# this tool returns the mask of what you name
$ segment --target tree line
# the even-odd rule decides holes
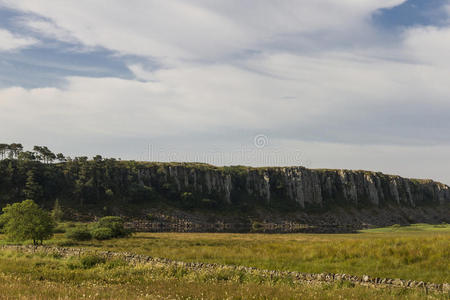
[[[154,194],[151,188],[138,183],[138,163],[132,161],[124,162],[113,159],[105,159],[98,154],[91,159],[85,156],[72,158],[66,157],[61,153],[55,154],[47,146],[34,146],[32,151],[25,151],[21,143],[0,143],[0,232],[4,232],[10,240],[19,242],[31,239],[34,245],[42,244],[44,240],[51,238],[56,225],[64,217],[65,213],[85,208],[85,212],[100,208],[104,215],[117,212],[108,209],[141,200],[149,201],[153,198]],[[104,239],[128,236],[131,232],[125,229],[123,220],[119,217],[108,216],[101,219],[89,227],[88,233],[91,238]],[[66,235],[72,239],[81,230],[86,230],[82,228],[72,228]],[[93,213],[98,216],[98,210]]]
[[[26,151],[20,143],[1,144],[0,175],[0,208],[10,204],[30,199],[47,209],[51,208],[57,199],[62,206],[68,208],[75,215],[79,213],[95,215],[122,213],[133,215],[142,213],[143,204],[147,207],[153,204],[169,205],[184,209],[203,208],[215,209],[226,205],[220,194],[214,191],[201,193],[191,190],[180,191],[176,179],[172,178],[166,174],[165,166],[148,162],[124,161],[111,158],[103,158],[100,154],[90,158],[84,156],[71,158],[65,156],[61,153],[55,155],[47,146],[34,146],[32,151]],[[233,180],[245,180],[237,172],[238,168],[224,168],[225,172],[236,173]],[[240,189],[246,186],[242,183],[235,182],[234,185]],[[204,165],[194,165],[193,168],[209,168]]]
[[[30,199],[47,208],[51,207],[57,198],[63,206],[77,209],[95,206],[107,210],[112,207],[142,201],[148,202],[155,198],[155,194],[152,188],[139,181],[139,170],[146,167],[141,163],[130,161],[122,161],[112,158],[106,159],[99,155],[89,158],[85,156],[71,158],[65,156],[61,153],[55,154],[47,146],[34,146],[32,151],[26,151],[20,143],[0,144],[0,207],[27,199]]]
[[[65,157],[62,153],[54,154],[48,147],[44,146],[34,146],[32,151],[24,151],[23,145],[19,143],[14,143],[8,144],[4,143],[0,143],[0,157],[2,160],[6,158],[13,159],[27,160],[34,161],[40,161],[46,163],[51,163],[57,160],[61,162],[67,161]]]

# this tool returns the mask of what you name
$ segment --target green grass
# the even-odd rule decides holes
[[[422,231],[435,232],[446,232],[450,233],[450,225],[445,223],[441,224],[434,225],[426,224],[414,224],[406,226],[401,226],[397,224],[389,227],[368,229],[359,231],[362,233],[380,233],[403,232],[418,232]]]
[[[378,277],[398,278],[439,283],[450,282],[450,226],[418,224],[406,227],[392,227],[381,229],[372,229],[356,234],[233,234],[211,233],[139,233],[130,238],[101,241],[91,241],[74,243],[64,239],[61,234],[46,243],[51,244],[130,252],[157,257],[162,257],[178,260],[250,266],[265,269],[295,271],[313,273],[331,272]]]
[[[0,254],[0,299],[79,299],[83,298],[96,299],[426,299],[446,299],[448,295],[431,293],[427,294],[420,290],[392,289],[378,289],[359,286],[346,282],[314,285],[294,284],[289,279],[281,280],[269,278],[262,278],[257,275],[247,275],[235,271],[216,269],[210,271],[181,269],[181,267],[159,265],[129,265],[122,261],[108,261],[87,257],[65,259],[57,257],[35,254],[26,254],[2,250]]]
[[[63,234],[58,234],[46,244],[82,247],[99,250],[123,251],[178,260],[249,266],[263,269],[296,271],[315,273],[329,272],[415,280],[442,283],[450,283],[450,225],[437,225],[417,224],[410,226],[393,226],[386,228],[364,230],[356,234],[237,234],[215,233],[139,233],[129,238],[102,241],[72,242],[66,240]],[[221,298],[225,295],[231,299],[274,298],[335,299],[341,297],[345,299],[394,299],[404,297],[410,299],[421,299],[426,297],[420,291],[382,290],[338,285],[309,287],[295,286],[287,282],[265,282],[236,280],[243,276],[212,274],[209,281],[204,277],[184,272],[180,273],[141,266],[133,267],[116,262],[111,268],[110,262],[98,262],[94,259],[87,259],[83,262],[75,259],[64,260],[55,258],[13,254],[5,252],[0,257],[0,290],[11,299],[34,295],[32,291],[38,291],[41,298],[56,298],[60,295],[69,295],[73,298],[81,298],[83,293],[94,298],[122,298],[126,294],[131,298],[144,298],[148,294],[150,298]],[[0,244],[7,244],[0,235]]]

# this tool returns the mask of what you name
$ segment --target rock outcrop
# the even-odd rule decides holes
[[[195,197],[206,198],[228,204],[238,203],[242,201],[264,204],[271,204],[282,203],[288,205],[295,205],[302,209],[315,208],[325,209],[338,206],[359,208],[360,207],[383,207],[393,205],[405,207],[436,206],[450,204],[450,190],[449,186],[430,180],[407,179],[397,176],[365,171],[310,169],[302,167],[284,167],[262,168],[238,167],[217,167],[201,164],[165,163],[156,163],[142,166],[139,171],[139,179],[141,183],[159,191],[170,190],[179,193],[189,192]]]

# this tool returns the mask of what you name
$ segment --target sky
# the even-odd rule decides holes
[[[125,1],[111,0],[0,0],[0,142],[20,142],[30,149],[34,145],[46,145],[52,150],[72,156],[91,156],[100,154],[106,157],[151,161],[197,161],[220,165],[282,166],[299,165],[314,168],[363,169],[416,178],[430,178],[450,185],[450,0],[229,0],[225,1],[207,0],[164,1],[142,0]]]

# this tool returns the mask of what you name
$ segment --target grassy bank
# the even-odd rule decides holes
[[[446,295],[430,293],[420,290],[394,289],[379,289],[356,286],[346,282],[316,285],[294,284],[288,279],[262,278],[255,275],[248,275],[237,272],[219,270],[207,271],[193,271],[175,267],[141,265],[133,266],[119,260],[106,261],[94,256],[90,256],[65,259],[58,257],[34,254],[26,254],[8,251],[0,251],[0,299],[59,299],[63,298],[78,299],[84,298],[95,299],[427,299],[446,299]]]
[[[125,251],[157,257],[163,257],[183,261],[192,261],[249,266],[263,269],[295,271],[313,273],[331,272],[378,277],[399,278],[439,283],[450,282],[450,225],[417,225],[406,227],[393,227],[369,230],[356,234],[331,234],[327,235],[307,234],[211,234],[189,233],[139,233],[129,238],[103,241],[95,240],[68,244],[61,234],[57,236],[48,244],[67,245],[115,251]]]
[[[123,251],[182,261],[191,261],[250,266],[262,269],[298,271],[312,273],[332,272],[375,277],[399,278],[439,283],[450,282],[450,225],[417,225],[405,227],[394,226],[387,228],[366,230],[356,234],[224,234],[184,233],[139,233],[129,238],[100,241],[73,242],[66,240],[61,233],[45,243],[53,245],[81,247],[119,252]],[[294,284],[288,280],[269,280],[238,274],[224,274],[220,272],[205,274],[178,269],[168,269],[163,266],[132,266],[120,261],[111,262],[103,261],[86,265],[78,258],[65,259],[35,255],[26,255],[0,250],[0,299],[11,299],[33,297],[49,299],[65,296],[72,298],[90,297],[95,299],[108,298],[148,298],[181,299],[185,298],[230,299],[288,299],[292,298],[313,299],[396,299],[400,298],[415,299],[437,298],[446,299],[449,295],[427,295],[421,290],[412,291],[399,289],[374,289],[344,283],[309,286]],[[0,235],[0,243],[7,243]]]
[[[361,275],[367,274],[374,277],[385,277],[427,281],[439,283],[450,282],[450,227],[427,227],[423,225],[406,229],[392,228],[369,231],[357,234],[332,234],[328,235],[306,234],[222,234],[170,233],[141,233],[127,239],[104,241],[93,241],[78,243],[82,246],[117,251],[126,251],[158,257],[164,257],[176,260],[206,262],[250,266],[264,269],[297,271],[312,273],[328,272]]]

